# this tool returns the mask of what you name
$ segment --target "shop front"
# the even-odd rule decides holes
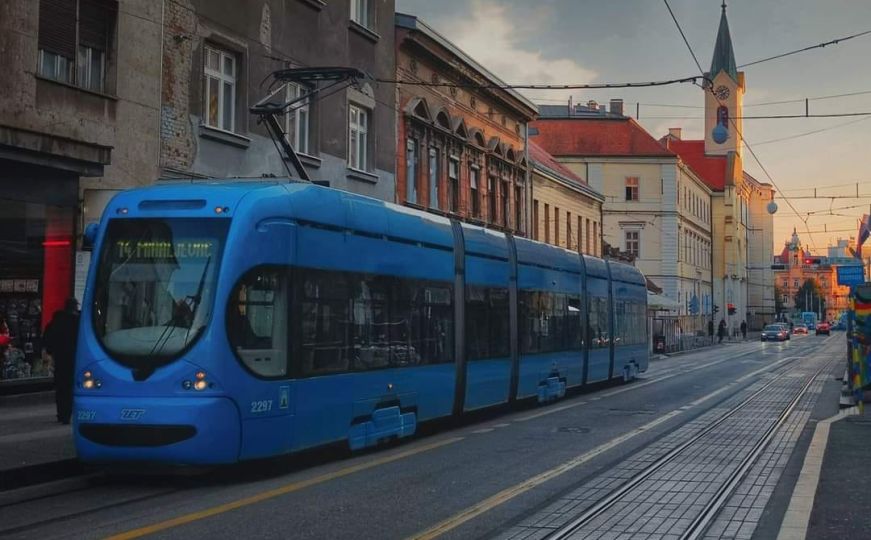
[[[52,381],[54,367],[43,346],[43,334],[54,313],[63,308],[65,300],[73,295],[73,287],[78,199],[78,174],[72,171],[7,159],[0,159],[0,393],[45,386]]]

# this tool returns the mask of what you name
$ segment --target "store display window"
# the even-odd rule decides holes
[[[55,311],[62,309],[66,299],[72,295],[75,208],[71,208],[0,199],[0,382],[48,377],[53,375],[52,359],[43,351],[42,333]]]

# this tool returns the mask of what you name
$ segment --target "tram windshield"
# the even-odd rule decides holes
[[[211,317],[219,262],[229,223],[226,219],[113,219],[109,223],[99,258],[93,309],[93,323],[96,335],[108,353],[118,361],[130,367],[152,369],[173,360],[191,345],[202,333]]]

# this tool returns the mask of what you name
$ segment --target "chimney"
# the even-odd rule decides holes
[[[681,140],[681,134],[682,128],[669,128],[669,136],[670,136],[677,140]]]
[[[593,111],[599,110],[598,109],[598,105],[596,101],[594,100],[589,100],[587,103],[587,108]]]
[[[622,116],[623,114],[623,100],[615,98],[610,100],[610,113],[615,114]]]

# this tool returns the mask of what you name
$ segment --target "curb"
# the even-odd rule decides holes
[[[0,495],[6,491],[76,476],[83,474],[87,469],[76,459],[67,459],[56,461],[3,470],[0,470]]]

